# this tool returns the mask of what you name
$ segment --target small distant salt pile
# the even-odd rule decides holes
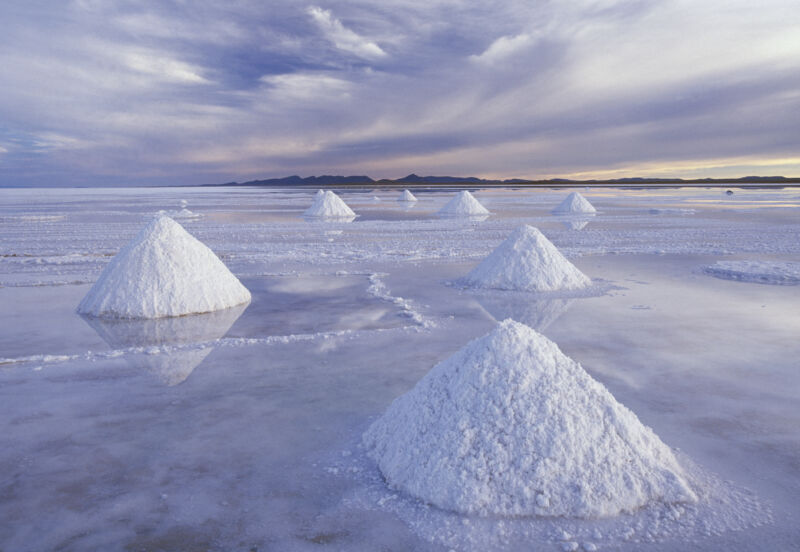
[[[79,313],[95,316],[126,318],[157,318],[215,311],[250,302],[251,294],[209,248],[188,233],[176,222],[165,216],[159,216],[151,222],[113,258],[77,308]]]
[[[596,210],[590,202],[578,192],[571,192],[552,212],[556,214],[583,213],[596,213]]]
[[[331,191],[324,191],[320,190],[316,195],[313,204],[305,211],[304,215],[308,217],[344,218],[355,217],[355,213],[348,207],[344,201]]]
[[[439,215],[450,216],[471,216],[488,215],[491,213],[476,199],[475,199],[469,191],[464,190],[460,192],[437,212]]]
[[[538,291],[574,290],[585,288],[591,284],[591,280],[565,258],[551,242],[537,229],[526,224],[517,229],[462,280],[467,285],[478,287],[509,290]]]
[[[525,325],[507,319],[486,335],[473,341],[449,358],[435,366],[412,390],[396,399],[363,435],[363,443],[391,486],[441,508],[468,514],[515,516],[564,516],[578,518],[610,517],[654,503],[693,502],[697,500],[671,450],[627,408],[615,400],[608,390],[558,349],[557,345]]]
[[[406,188],[398,199],[398,201],[407,202],[414,202],[418,201],[416,197],[407,189]]]

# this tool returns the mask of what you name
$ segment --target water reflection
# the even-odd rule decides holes
[[[471,222],[482,222],[488,219],[490,215],[457,215],[449,214],[437,213],[437,216],[443,219],[448,220],[463,220]]]
[[[567,229],[574,230],[581,230],[587,226],[589,222],[593,220],[595,214],[583,214],[579,215],[557,215],[556,217]]]
[[[538,331],[543,331],[565,313],[576,299],[572,298],[534,299],[529,300],[517,294],[481,296],[476,298],[482,307],[497,320],[501,321],[507,318],[523,323]]]
[[[145,348],[181,345],[204,344],[224,337],[231,327],[249,305],[245,304],[223,310],[202,314],[155,319],[118,319],[100,318],[82,315],[83,320],[113,349],[123,349],[137,347]],[[213,350],[213,345],[199,346],[164,353],[151,354],[146,351],[126,355],[125,359],[135,366],[145,368],[167,385],[171,386],[183,382],[191,373]]]
[[[355,220],[356,216],[339,216],[335,217],[331,216],[325,216],[321,217],[317,216],[303,216],[303,218],[306,222],[313,223],[350,223]]]

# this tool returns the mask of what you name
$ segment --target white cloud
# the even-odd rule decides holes
[[[314,6],[310,6],[306,11],[312,18],[316,24],[325,35],[335,46],[341,50],[349,52],[363,58],[370,59],[377,59],[388,55],[374,42],[370,41],[344,26],[341,22],[332,15],[331,11]]]
[[[141,73],[155,77],[166,82],[193,84],[206,84],[210,82],[202,76],[199,68],[190,64],[159,54],[138,51],[125,53],[122,57],[124,63],[128,68]]]
[[[470,59],[476,62],[490,65],[508,57],[525,49],[534,42],[534,38],[531,34],[525,33],[512,36],[502,36],[494,41],[485,51],[478,55],[471,55]]]
[[[328,99],[341,99],[349,97],[351,85],[348,81],[322,74],[314,73],[293,73],[286,74],[262,76],[259,81],[269,86],[269,92],[271,99],[277,100],[300,101]]]
[[[8,153],[8,150],[2,146],[0,146],[0,154],[3,154]]]

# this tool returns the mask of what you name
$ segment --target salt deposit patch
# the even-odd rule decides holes
[[[350,209],[343,200],[332,191],[326,191],[321,194],[319,190],[316,195],[313,204],[304,212],[304,216],[311,217],[336,218],[345,218],[356,217],[355,212]]]
[[[188,233],[177,223],[168,217],[160,215],[148,225],[112,259],[78,307],[78,312],[87,315],[126,318],[157,318],[215,311],[250,302],[251,294],[210,249]]]
[[[460,192],[439,210],[438,214],[444,216],[481,216],[488,215],[491,213],[468,191],[465,190]]]
[[[714,264],[703,268],[705,273],[718,278],[746,282],[779,285],[800,285],[800,263],[788,262],[758,261],[719,261]]]
[[[583,196],[578,192],[571,192],[552,212],[556,214],[571,213],[595,213],[596,211],[595,207]]]
[[[478,287],[512,290],[541,291],[572,290],[582,289],[591,285],[591,280],[566,259],[550,241],[537,229],[524,224],[516,230],[462,280],[466,285]]]
[[[388,409],[365,433],[362,442],[391,487],[446,510],[468,514],[514,516],[561,516],[573,518],[603,518],[634,511],[651,503],[679,504],[696,502],[697,497],[670,449],[629,410],[615,400],[605,387],[587,374],[579,364],[564,355],[553,342],[524,325],[507,319],[485,336],[475,340],[432,369],[412,390],[395,400]]]

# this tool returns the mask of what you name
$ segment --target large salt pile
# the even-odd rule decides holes
[[[159,216],[151,222],[113,258],[78,307],[78,312],[94,316],[126,318],[157,318],[215,311],[250,302],[251,294],[208,247],[193,237],[176,222],[165,216]]]
[[[595,207],[583,196],[578,192],[571,192],[552,212],[556,214],[581,213],[596,213]]]
[[[526,224],[517,229],[462,280],[465,284],[478,287],[511,290],[538,291],[574,290],[588,287],[592,281],[565,258],[551,242],[537,229]]]
[[[438,211],[438,215],[451,216],[469,216],[488,215],[491,213],[476,199],[475,199],[469,191],[464,190],[460,192]]]
[[[409,202],[414,202],[418,201],[416,197],[407,189],[401,194],[401,195],[398,199],[398,201]]]
[[[321,189],[317,194],[313,203],[304,213],[305,216],[310,217],[343,218],[355,217],[355,212],[352,211],[341,198],[331,191],[326,191],[320,196]]]
[[[609,391],[559,350],[556,344],[525,325],[507,319],[486,335],[473,341],[449,358],[435,366],[412,390],[396,399],[362,437],[369,456],[375,460],[390,486],[441,508],[469,514],[515,516],[563,516],[579,518],[608,517],[635,510],[654,502],[668,503],[693,502],[697,500],[671,450],[629,410],[613,398]]]

